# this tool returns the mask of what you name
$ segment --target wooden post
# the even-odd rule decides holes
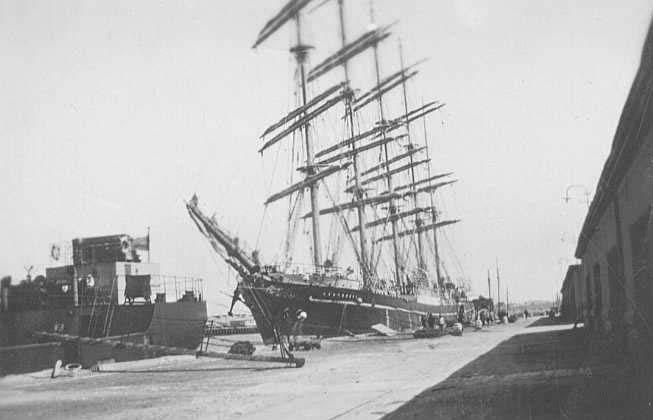
[[[208,332],[206,335],[207,339],[206,341],[206,345],[205,352],[208,352],[209,345],[210,341],[211,335],[213,332],[213,328],[214,320],[211,320],[211,322],[209,326]]]
[[[78,307],[79,305],[79,297],[78,286],[77,271],[75,268],[73,271],[73,289],[74,307]]]

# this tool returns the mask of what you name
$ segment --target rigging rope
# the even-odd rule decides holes
[[[278,162],[281,148],[281,146],[278,146],[276,154],[272,173],[268,183],[267,189],[266,196],[269,196],[272,189],[272,183],[275,178],[275,174],[278,166]],[[255,244],[255,249],[259,249],[261,235],[263,230],[264,223],[267,213],[268,205],[265,204],[259,227]]]
[[[303,203],[304,191],[298,192],[295,204],[292,209],[290,209],[288,217],[288,231],[286,236],[286,240],[284,252],[283,261],[287,270],[290,266],[292,259],[293,246],[295,241],[296,233],[300,218],[298,217],[297,213],[297,209],[301,209],[301,204]],[[295,216],[293,219],[293,215]]]
[[[348,239],[350,240],[356,259],[361,270],[366,270],[371,277],[371,273],[369,267],[364,267],[361,260],[361,256],[358,251],[356,242],[351,233],[349,226],[345,217],[339,209],[336,213],[340,219],[344,231]],[[334,206],[339,206],[334,200],[328,187],[323,181],[322,183],[325,189]]]

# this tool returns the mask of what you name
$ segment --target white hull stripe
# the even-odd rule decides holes
[[[362,306],[372,308],[377,308],[387,310],[401,311],[418,315],[424,315],[426,312],[404,309],[405,308],[394,307],[386,305],[375,304],[373,305],[369,303],[357,303],[349,301],[331,300],[314,298],[311,296],[309,296],[308,301],[315,302],[333,304],[349,305],[354,306]],[[457,312],[443,312],[442,315],[457,315]],[[440,314],[440,312],[437,313]]]

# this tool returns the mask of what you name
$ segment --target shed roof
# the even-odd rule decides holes
[[[575,256],[580,259],[585,252],[589,241],[601,217],[613,199],[617,189],[626,173],[632,164],[646,137],[650,133],[653,120],[653,104],[651,100],[653,91],[653,23],[651,23],[644,44],[639,67],[623,109],[608,158],[604,164],[597,188],[579,236]]]

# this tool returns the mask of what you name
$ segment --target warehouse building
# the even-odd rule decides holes
[[[594,334],[614,339],[617,344],[632,345],[640,340],[651,338],[653,296],[651,282],[653,271],[653,218],[651,207],[653,200],[653,134],[651,129],[653,122],[653,31],[650,27],[644,46],[640,65],[622,112],[609,155],[604,165],[596,191],[581,231],[575,254],[581,261],[576,282],[584,318]]]
[[[561,290],[562,298],[560,306],[560,313],[563,320],[571,322],[582,319],[583,315],[583,290],[579,280],[580,280],[581,265],[576,264],[568,266]]]

